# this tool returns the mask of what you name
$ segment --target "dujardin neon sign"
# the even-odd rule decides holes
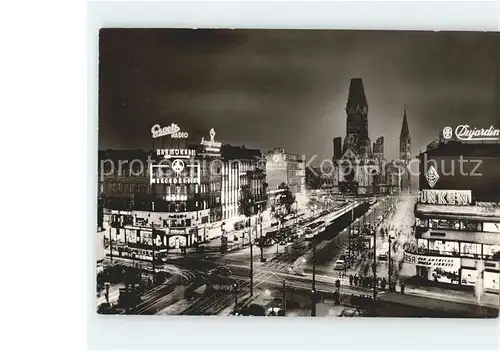
[[[493,125],[486,129],[482,128],[471,127],[470,125],[458,125],[455,129],[454,133],[457,139],[464,141],[494,141],[500,139],[500,129],[494,127]],[[443,128],[443,137],[446,139],[451,139],[453,136],[453,130],[450,126]]]

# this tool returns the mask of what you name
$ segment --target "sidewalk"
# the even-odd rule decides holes
[[[113,304],[117,302],[119,297],[119,290],[120,288],[124,288],[125,286],[123,283],[120,283],[116,284],[110,285],[109,292],[109,304]],[[106,302],[105,292],[104,288],[100,293],[100,294],[97,298],[97,307],[101,304]]]
[[[394,292],[387,292],[379,296],[379,300],[382,301],[418,308],[426,309],[435,312],[444,312],[450,314],[455,314],[467,317],[478,317],[482,318],[489,317],[498,318],[498,305],[481,304],[473,303],[469,301],[461,301],[457,299],[450,299],[448,295],[446,299],[440,299],[432,297],[406,294],[406,288],[405,291],[405,295]]]

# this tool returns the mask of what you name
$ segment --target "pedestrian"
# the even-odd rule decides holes
[[[353,279],[354,279],[351,273],[349,276],[349,283],[352,287],[353,283]]]
[[[386,286],[386,281],[385,276],[383,279],[382,277],[381,284],[381,289],[384,290],[385,290]]]
[[[354,276],[354,280],[353,278],[354,282],[354,285],[357,286],[358,284],[358,275],[357,272]]]
[[[405,284],[402,280],[400,283],[401,293],[402,294],[404,294]]]

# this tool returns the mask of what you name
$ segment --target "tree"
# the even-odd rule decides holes
[[[294,195],[290,190],[288,185],[284,182],[279,185],[278,189],[282,190],[277,196],[277,204],[283,208],[285,209],[287,215],[291,212],[292,206],[295,201],[295,197]]]
[[[244,214],[246,217],[250,217],[253,213],[254,211],[253,206],[254,208],[254,203],[255,201],[253,196],[249,185],[242,185],[240,192],[241,190],[240,205],[239,203],[240,209],[240,213]]]

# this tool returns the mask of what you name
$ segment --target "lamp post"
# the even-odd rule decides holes
[[[316,261],[316,244],[313,240],[313,255],[312,259],[313,263],[312,283],[311,300],[312,304],[311,311],[311,316],[316,316],[316,269],[315,265]]]
[[[250,217],[249,235],[250,249],[250,296],[253,296],[253,250],[252,235],[251,216]]]
[[[260,235],[259,239],[260,245],[260,261],[263,262],[264,262],[263,249],[263,237],[262,220],[262,214],[259,208],[259,217]]]
[[[373,246],[374,251],[373,264],[373,268],[372,266],[374,276],[373,291],[373,301],[375,301],[377,296],[377,271],[376,273],[377,265],[376,260],[377,260],[376,241],[376,230],[373,230],[374,244],[374,248]]]
[[[153,221],[151,221],[152,239],[152,266],[153,276],[153,280],[154,284],[156,282],[155,259],[155,247],[154,228]]]
[[[111,229],[112,229],[110,225],[109,231],[109,235],[110,249],[110,261],[113,262],[113,257],[112,246],[112,242]]]
[[[151,230],[152,250],[152,267],[153,283],[156,283],[156,279],[155,262],[155,248],[154,225],[153,220],[151,216],[151,213],[149,213],[148,216],[150,218],[151,222]],[[151,209],[153,213],[155,208],[154,204],[154,200],[152,203],[152,207]]]
[[[352,232],[353,214],[353,209],[351,209],[351,219],[349,224],[348,233],[348,253],[349,265],[351,261],[351,238]]]
[[[282,304],[283,314],[286,315],[286,280],[283,280],[282,297]]]
[[[392,241],[394,238],[390,235],[388,235],[388,241],[389,245],[388,254],[388,261],[389,259],[388,266],[388,279],[389,291],[392,291],[391,277],[392,275],[392,261],[391,257],[392,245],[391,246]]]
[[[235,284],[233,284],[233,286],[235,294],[235,308],[237,307],[238,303],[238,286],[235,282]]]

